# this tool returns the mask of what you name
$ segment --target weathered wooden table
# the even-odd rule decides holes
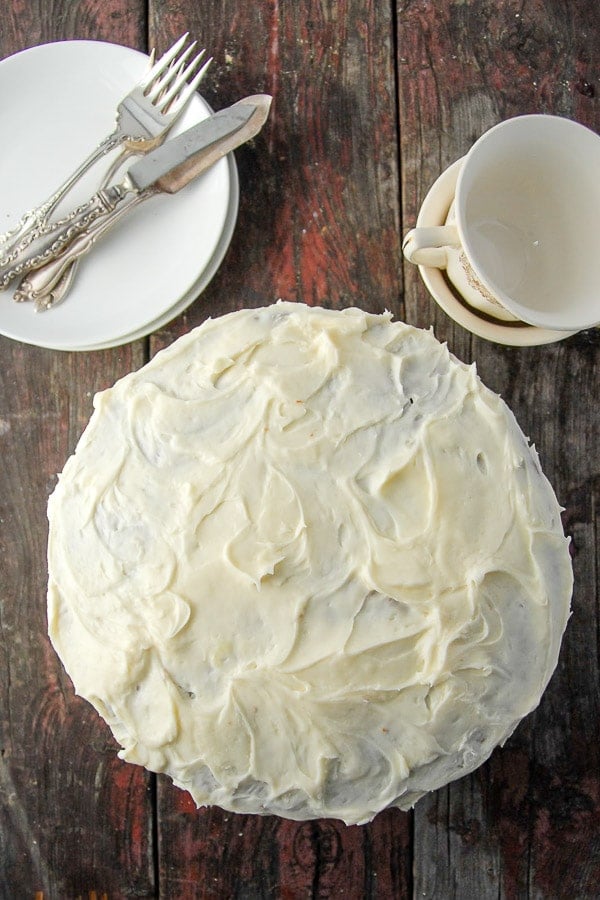
[[[216,278],[185,314],[149,338],[114,350],[85,353],[53,352],[0,339],[0,894],[2,898],[146,897],[179,898],[426,897],[431,898],[600,897],[600,798],[598,538],[600,499],[599,331],[590,331],[546,347],[516,350],[476,339],[448,318],[429,297],[414,268],[403,266],[400,243],[432,181],[488,127],[511,115],[534,111],[562,114],[600,131],[600,7],[596,0],[406,0],[304,0],[176,0],[36,0],[6,0],[0,25],[0,57],[53,40],[90,38],[161,51],[187,29],[216,57],[202,91],[215,109],[257,90],[275,96],[270,124],[255,143],[238,151],[242,204],[233,243]],[[46,500],[91,411],[91,397],[203,319],[245,306],[264,305],[280,297],[336,307],[356,305],[429,327],[464,361],[475,360],[485,384],[502,394],[535,444],[562,504],[573,551],[576,582],[573,610],[557,671],[540,706],[480,771],[420,801],[413,812],[385,811],[369,826],[347,827],[333,820],[302,824],[195,809],[189,798],[166,780],[119,761],[111,733],[88,704],[75,696],[46,636],[45,589]],[[600,173],[582,172],[597,183]]]

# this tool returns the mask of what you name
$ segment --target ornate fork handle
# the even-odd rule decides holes
[[[10,280],[20,273],[21,269],[18,269],[18,264],[27,257],[33,255],[33,251],[30,249],[34,242],[47,237],[62,230],[78,217],[92,213],[96,205],[96,197],[77,207],[60,219],[53,221],[44,220],[39,222],[24,234],[7,255],[0,257],[0,290],[4,289]]]
[[[127,136],[116,130],[99,144],[56,191],[42,203],[33,209],[25,212],[15,227],[0,235],[0,267],[5,267],[18,258],[36,238],[40,237],[44,232],[44,226],[54,209],[72,188],[95,163],[125,141]]]
[[[97,192],[89,201],[74,210],[59,223],[49,225],[39,233],[43,236],[50,234],[50,239],[36,249],[27,256],[22,257],[18,261],[0,269],[0,289],[5,289],[13,279],[23,275],[56,257],[75,237],[83,232],[99,218],[111,212],[124,196],[124,192],[120,185]]]
[[[157,191],[150,188],[137,194],[128,203],[121,203],[117,200],[110,210],[105,210],[105,214],[101,217],[96,216],[90,225],[65,244],[62,250],[52,255],[46,263],[31,267],[28,275],[24,278],[14,296],[16,301],[35,300],[37,310],[45,310],[56,304],[65,294],[70,283],[69,273],[77,260],[90,251],[97,241],[106,233],[128,212]]]

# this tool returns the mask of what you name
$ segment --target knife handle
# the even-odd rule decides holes
[[[34,300],[37,310],[46,310],[63,300],[72,284],[76,266],[81,257],[88,253],[102,236],[112,229],[117,222],[134,207],[151,195],[151,190],[137,194],[129,203],[118,205],[101,218],[97,217],[85,230],[77,234],[59,253],[55,254],[47,261],[29,270],[27,276],[23,279],[14,295],[16,301]]]
[[[0,268],[0,290],[6,288],[11,281],[55,258],[76,236],[84,232],[97,220],[105,217],[119,204],[125,194],[121,185],[96,192],[86,203],[77,207],[68,215],[55,223],[47,224],[34,233],[33,237],[38,238],[37,243],[29,234],[15,247]]]

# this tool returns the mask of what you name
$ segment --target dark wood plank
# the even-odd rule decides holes
[[[46,898],[108,895],[112,898],[154,895],[152,778],[142,770],[120,762],[116,756],[117,747],[107,727],[87,703],[74,696],[73,689],[48,641],[45,605],[46,583],[46,499],[91,412],[93,394],[144,361],[144,342],[115,350],[83,354],[52,352],[0,339],[0,444],[2,459],[0,470],[0,780],[0,896],[8,898],[34,897],[38,891]],[[146,17],[144,4],[109,0],[101,6],[93,2],[26,3],[15,0],[3,14],[0,47],[2,57],[35,44],[71,37],[110,40],[145,49]],[[12,302],[8,295],[0,298],[5,303]]]
[[[169,16],[164,3],[153,0],[150,31],[165,44],[185,27],[190,29],[216,58],[201,90],[215,109],[252,92],[267,91],[275,97],[269,124],[253,144],[237,151],[241,188],[240,215],[231,248],[212,284],[184,316],[150,340],[153,353],[210,315],[268,304],[281,298],[334,307],[358,305],[371,310],[401,312],[401,276],[392,19],[389,5],[352,2],[288,4],[223,2],[217,18],[210,2],[180,3]],[[349,828],[338,822],[297,823],[229,814],[216,809],[196,812],[188,799],[160,777],[158,789],[160,882],[162,896],[173,898],[212,897],[285,898],[345,896],[349,898],[407,896],[410,882],[410,816],[396,811],[385,813],[370,826]]]
[[[80,895],[94,889],[117,897],[134,889],[143,894],[152,892],[152,807],[148,793],[150,777],[140,769],[124,765],[116,757],[116,746],[105,724],[88,704],[74,696],[72,687],[47,639],[45,605],[46,579],[46,499],[91,412],[92,394],[143,361],[141,346],[81,355],[39,350],[2,339],[0,438],[2,453],[0,507],[2,575],[0,629],[2,735],[0,769],[0,896],[33,896],[34,891],[45,891],[49,897]]]
[[[406,303],[409,319],[423,325],[433,322],[435,331],[462,360],[475,360],[483,380],[509,403],[522,427],[538,447],[545,471],[566,508],[565,525],[572,538],[576,583],[573,607],[559,666],[539,708],[479,772],[421,801],[415,809],[415,895],[425,897],[596,897],[600,880],[600,829],[598,649],[597,520],[600,454],[597,403],[600,342],[597,331],[583,334],[555,346],[519,350],[497,346],[470,336],[443,313],[428,295],[413,266],[406,265]],[[501,119],[528,112],[549,112],[577,119],[600,133],[600,107],[597,96],[600,67],[600,13],[597,3],[585,1],[567,5],[540,2],[468,4],[448,1],[398,3],[399,88],[404,228],[413,225],[425,192],[445,167],[463,155],[480,134]]]

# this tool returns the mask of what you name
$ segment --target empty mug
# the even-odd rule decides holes
[[[482,135],[466,156],[458,177],[455,196],[445,225],[412,229],[406,236],[402,248],[407,259],[416,264],[447,269],[448,277],[469,304],[499,319],[515,320],[558,331],[577,331],[600,323],[600,137],[584,126],[559,116],[527,115],[506,120]]]

